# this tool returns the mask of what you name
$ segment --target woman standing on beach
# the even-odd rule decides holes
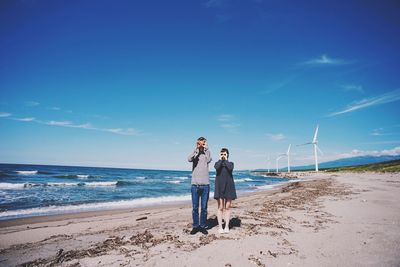
[[[214,199],[216,199],[218,203],[218,208],[217,215],[219,227],[219,233],[229,233],[229,225],[231,212],[230,208],[233,200],[237,198],[235,186],[232,173],[234,168],[234,163],[229,161],[228,160],[229,156],[229,152],[227,148],[222,148],[220,154],[220,160],[215,163],[216,174],[215,185]],[[225,230],[222,226],[222,219],[226,220],[225,221]]]

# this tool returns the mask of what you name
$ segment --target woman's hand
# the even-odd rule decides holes
[[[203,146],[204,150],[207,150],[208,148],[208,144],[206,140],[203,142]]]

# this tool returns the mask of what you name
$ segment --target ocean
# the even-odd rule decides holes
[[[167,204],[186,202],[190,202],[190,193],[191,171],[149,170],[112,168],[60,166],[9,164],[0,164],[0,220],[43,215],[49,215],[101,210],[109,210]],[[265,190],[288,181],[288,179],[275,177],[268,177],[256,175],[250,171],[234,171],[234,179],[238,195],[247,192]],[[213,198],[215,172],[210,171],[210,183],[211,189],[210,202]]]

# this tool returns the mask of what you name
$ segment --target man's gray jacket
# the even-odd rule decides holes
[[[190,183],[197,185],[208,185],[209,183],[209,169],[208,165],[212,160],[210,151],[207,148],[202,151],[201,151],[197,148],[188,156],[188,161],[193,163],[192,172],[192,182]]]

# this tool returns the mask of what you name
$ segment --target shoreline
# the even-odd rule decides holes
[[[66,220],[71,219],[83,219],[87,218],[104,216],[113,215],[121,215],[129,213],[137,213],[156,210],[169,209],[177,209],[186,208],[191,209],[191,204],[189,200],[184,202],[160,204],[162,203],[152,205],[137,207],[127,208],[123,208],[111,210],[102,210],[88,211],[65,213],[60,214],[42,215],[26,217],[8,219],[0,220],[0,229],[6,227],[49,222],[54,222]],[[243,198],[259,195],[274,194],[290,182],[290,179],[286,182],[277,184],[273,187],[269,189],[265,189],[257,191],[246,191],[238,193],[238,197]],[[209,203],[215,201],[210,195]]]
[[[400,242],[400,174],[354,173],[311,173],[299,175],[304,181],[290,182],[270,190],[251,193],[239,198],[233,202],[230,234],[219,234],[216,217],[217,206],[216,201],[210,200],[208,218],[210,228],[208,235],[190,235],[191,223],[191,205],[173,205],[108,212],[99,212],[53,217],[45,216],[33,221],[19,219],[17,224],[0,227],[0,266],[28,265],[84,266],[255,266],[399,266],[398,250]]]
[[[180,207],[188,205],[191,205],[190,199],[186,200],[180,200],[172,201],[168,203],[153,203],[134,206],[130,207],[112,208],[107,208],[91,210],[75,211],[67,212],[69,211],[52,214],[42,214],[30,216],[24,216],[13,218],[0,219],[0,228],[15,225],[19,225],[27,223],[33,223],[47,221],[45,220],[52,221],[62,220],[67,217],[76,218],[81,218],[107,215],[123,213],[137,211],[142,211],[148,209],[157,209],[173,207]],[[268,185],[263,189],[250,190],[242,191],[238,191],[238,197],[245,197],[252,194],[271,191],[284,186],[288,183],[295,181],[293,180],[287,180],[279,183]],[[190,198],[190,194],[184,195],[178,197],[186,197]],[[214,200],[212,197],[212,192],[210,192],[210,201]],[[133,199],[131,200],[123,200],[126,201],[135,201],[138,199]],[[118,201],[113,202],[111,201],[105,203],[117,203]],[[290,179],[298,179],[297,176]],[[93,203],[100,205],[103,203]],[[151,199],[154,197],[150,197],[147,199]],[[74,207],[74,205],[70,205],[70,207]],[[9,210],[12,212],[14,210]]]

